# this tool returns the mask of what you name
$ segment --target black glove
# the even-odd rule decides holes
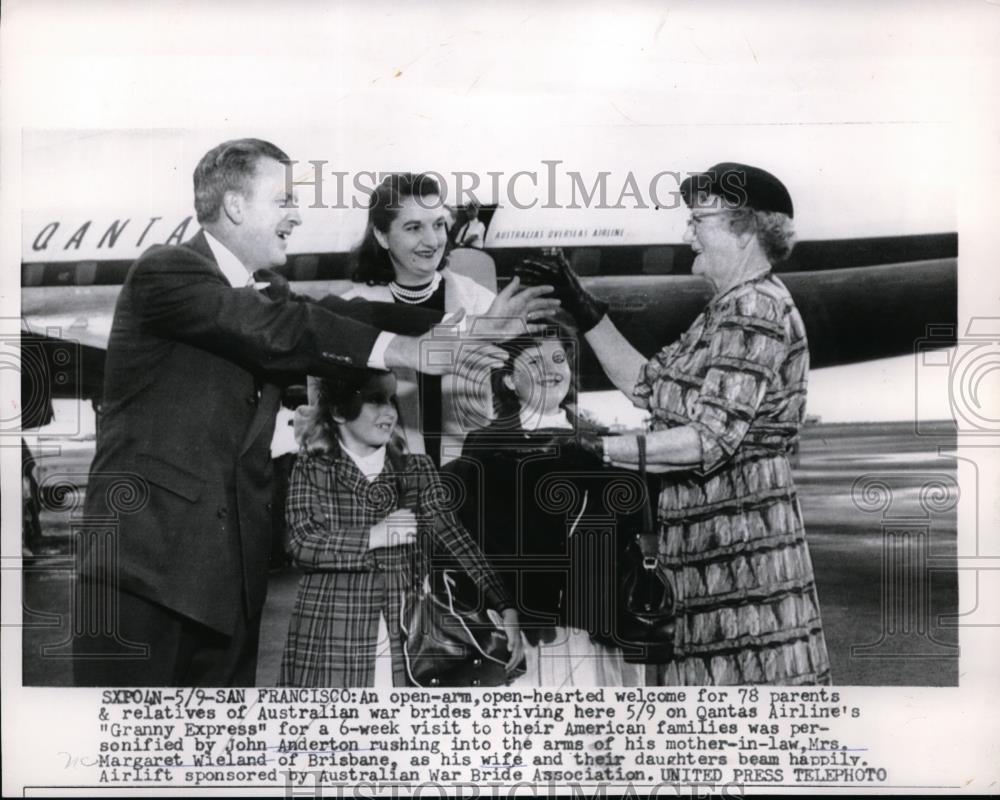
[[[565,258],[560,251],[558,255],[535,260],[529,259],[522,261],[514,270],[525,285],[553,285],[555,296],[560,300],[564,309],[571,315],[582,332],[586,333],[598,324],[608,311],[608,304],[596,298],[585,289]]]

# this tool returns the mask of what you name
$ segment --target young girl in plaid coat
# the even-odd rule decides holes
[[[418,587],[426,570],[430,547],[442,548],[483,588],[487,605],[500,611],[512,653],[507,669],[512,670],[522,657],[517,614],[504,587],[447,502],[449,496],[429,456],[404,454],[392,438],[398,418],[395,377],[390,373],[355,369],[338,378],[322,380],[317,404],[299,418],[301,450],[291,478],[286,510],[292,559],[304,570],[292,615],[278,685],[341,687],[404,686],[408,683],[402,653],[400,614],[403,601]]]

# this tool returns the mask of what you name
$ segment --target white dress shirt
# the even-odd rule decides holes
[[[231,286],[235,288],[244,288],[252,278],[252,272],[245,267],[236,255],[206,230],[204,232],[206,240],[219,268]]]

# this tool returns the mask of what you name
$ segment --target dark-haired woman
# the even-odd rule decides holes
[[[355,249],[354,287],[344,296],[376,301],[403,303],[445,312],[465,311],[468,316],[486,314],[496,295],[470,278],[453,272],[447,268],[449,211],[443,203],[438,182],[426,174],[397,173],[387,176],[375,189],[370,200],[367,227],[362,241]],[[410,452],[428,454],[438,466],[459,454],[464,436],[462,422],[471,418],[488,419],[489,405],[480,385],[460,377],[419,376],[412,370],[398,370],[400,409],[407,426],[404,432]]]
[[[512,651],[508,672],[522,659],[518,616],[502,584],[451,509],[442,504],[444,493],[437,470],[426,455],[405,455],[392,440],[397,421],[396,378],[390,373],[360,370],[320,382],[317,403],[298,419],[302,449],[293,471],[287,505],[289,549],[294,561],[304,570],[289,627],[278,684],[287,686],[330,687],[408,686],[400,629],[400,614],[404,599],[414,586],[415,571],[428,563],[422,548],[441,546],[483,588],[486,605],[498,612]]]

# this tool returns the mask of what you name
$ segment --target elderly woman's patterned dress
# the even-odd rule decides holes
[[[637,403],[650,408],[654,431],[688,424],[699,434],[704,458],[696,470],[665,474],[659,499],[660,559],[672,575],[679,609],[674,662],[661,669],[660,680],[666,684],[810,684],[830,682],[829,666],[809,553],[787,455],[804,417],[809,355],[803,323],[785,286],[774,276],[766,275],[737,286],[713,300],[680,340],[654,356],[643,368],[635,392]]]

